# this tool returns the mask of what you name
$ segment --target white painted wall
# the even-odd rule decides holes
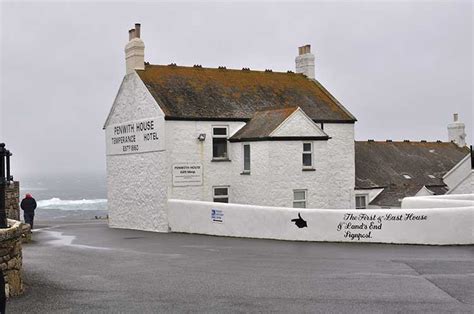
[[[166,208],[167,190],[171,179],[169,166],[167,166],[166,151],[134,154],[106,156],[109,222],[109,227],[168,232],[168,221]],[[159,123],[165,123],[164,115],[136,73],[134,72],[125,76],[113,105],[105,126],[155,117]]]
[[[411,197],[407,197],[402,200],[401,209],[411,208],[445,208],[466,207],[470,207],[474,206],[474,194],[455,194],[451,195],[443,195],[429,196]]]
[[[178,200],[169,200],[168,204],[170,211],[170,227],[173,232],[195,233],[223,236],[277,239],[282,240],[347,242],[367,242],[413,244],[447,245],[452,244],[473,244],[472,229],[474,206],[469,204],[457,207],[440,208],[354,210],[300,209],[249,205],[227,204]],[[221,210],[223,215],[223,222],[212,222],[211,213],[213,209]],[[298,212],[307,223],[307,228],[299,228],[290,220],[298,218]],[[390,217],[398,218],[401,220],[391,220]],[[362,229],[353,229],[354,225]],[[348,219],[352,215],[355,220]]]
[[[448,186],[449,190],[447,194],[457,194],[474,193],[474,180],[473,169],[471,169],[471,165],[470,154],[469,154],[464,158],[457,164],[448,172],[444,175],[443,180]]]
[[[434,192],[433,192],[426,188],[426,186],[424,186],[413,196],[429,196],[434,195]]]
[[[299,108],[294,112],[276,129],[269,136],[275,137],[298,136],[326,136],[326,135],[315,122],[314,122]]]
[[[464,178],[461,182],[451,190],[448,191],[448,194],[465,194],[474,193],[474,172],[472,169],[468,174],[468,176]]]
[[[308,189],[308,207],[347,208],[354,207],[354,124],[325,124],[325,132],[332,137],[329,141],[313,141],[315,171],[302,171],[302,141],[277,141],[251,142],[251,175],[241,175],[243,168],[243,143],[229,143],[229,154],[230,162],[212,162],[212,126],[229,126],[230,136],[246,124],[242,122],[171,121],[166,121],[167,147],[167,158],[174,163],[199,162],[203,164],[203,185],[190,187],[171,187],[169,194],[171,198],[191,200],[212,201],[212,187],[222,185],[230,186],[230,202],[234,203],[292,207],[293,189]],[[205,142],[201,142],[196,139],[201,132],[207,134]]]

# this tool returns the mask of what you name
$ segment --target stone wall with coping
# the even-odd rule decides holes
[[[4,229],[0,229],[0,267],[3,273],[5,281],[5,292],[7,297],[16,296],[23,293],[22,266],[22,246],[21,242],[22,238],[22,223],[19,221],[8,219],[9,228]]]
[[[20,221],[19,193],[20,193],[19,188],[19,181],[15,181],[8,184],[7,183],[6,192],[5,190],[6,197],[5,201],[6,211],[7,218]]]

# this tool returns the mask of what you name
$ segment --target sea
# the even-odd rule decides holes
[[[101,173],[70,173],[66,174],[48,174],[24,175],[13,179],[20,181],[20,202],[28,192],[37,200],[37,208],[35,212],[35,221],[47,220],[61,220],[65,221],[74,220],[103,219],[107,219],[107,206],[106,175]]]

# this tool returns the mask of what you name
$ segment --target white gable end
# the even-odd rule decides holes
[[[269,135],[272,137],[303,137],[310,136],[308,137],[321,136],[327,136],[327,134],[299,108],[298,108]]]
[[[164,113],[154,99],[136,72],[134,72],[125,76],[119,90],[106,121],[103,129],[110,125],[118,124],[130,121],[137,120],[146,119],[154,117],[163,117]]]

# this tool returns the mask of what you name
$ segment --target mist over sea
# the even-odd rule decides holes
[[[91,173],[75,173],[71,174],[41,174],[25,175],[14,178],[20,181],[20,201],[23,199],[26,193],[30,193],[37,201],[38,207],[35,213],[35,220],[58,220],[95,219],[95,217],[105,217],[107,213],[106,184],[106,179],[105,174]]]

